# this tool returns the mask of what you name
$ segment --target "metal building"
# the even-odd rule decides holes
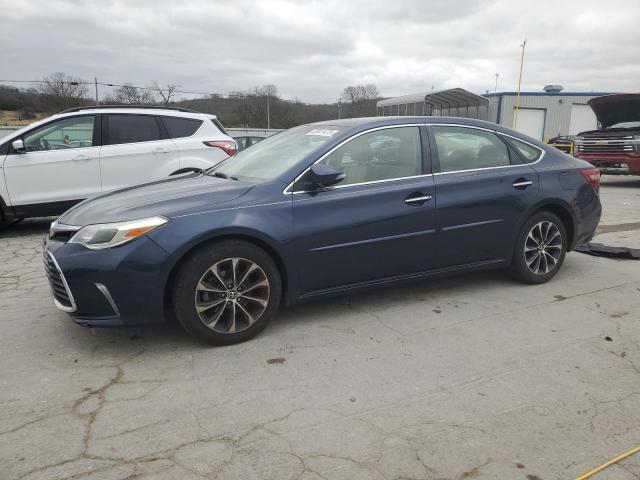
[[[562,85],[549,85],[541,92],[520,92],[518,121],[516,126],[514,121],[517,92],[488,93],[482,96],[470,92],[461,88],[457,88],[396,97],[377,102],[377,114],[381,116],[400,115],[413,115],[444,116],[475,118],[491,121],[515,129],[532,137],[544,141],[559,136],[574,135],[583,131],[597,129],[597,122],[595,116],[587,103],[591,98],[612,94],[608,92],[562,92]]]
[[[484,94],[490,100],[488,120],[517,130],[539,140],[545,141],[558,136],[574,135],[582,131],[598,129],[596,118],[587,101],[595,97],[611,94],[604,92],[561,92],[559,87],[541,92],[520,92],[518,121],[514,127],[514,120],[517,92],[501,92]]]
[[[453,116],[488,120],[489,100],[482,96],[472,93],[461,88],[455,88],[424,93],[401,96],[378,101],[376,105],[378,116],[415,115],[442,116]]]

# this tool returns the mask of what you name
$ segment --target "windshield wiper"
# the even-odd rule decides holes
[[[224,173],[219,171],[215,171],[213,174],[213,176],[220,178],[227,179],[238,181],[238,178],[233,176],[228,176],[228,175]]]

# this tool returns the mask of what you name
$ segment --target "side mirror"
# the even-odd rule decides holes
[[[23,140],[22,139],[18,139],[13,141],[11,145],[14,151],[18,153],[23,153],[26,151]]]
[[[323,190],[334,185],[335,185],[345,179],[345,173],[342,171],[330,166],[322,164],[313,164],[307,172],[296,184],[296,189],[307,190]]]

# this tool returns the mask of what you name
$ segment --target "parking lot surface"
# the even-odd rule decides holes
[[[53,305],[43,270],[41,240],[51,219],[35,219],[0,230],[0,479],[123,479],[127,478],[188,479],[511,479],[538,480],[574,478],[640,443],[640,262],[569,253],[562,271],[547,285],[527,286],[514,283],[501,272],[482,273],[393,287],[286,309],[259,337],[245,344],[215,349],[195,343],[174,323],[141,329],[88,329],[77,326]],[[605,177],[601,191],[604,213],[596,242],[640,248],[640,179]],[[594,478],[622,480],[640,478],[640,453],[609,468]]]

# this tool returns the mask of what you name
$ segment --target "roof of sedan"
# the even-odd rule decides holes
[[[338,127],[344,127],[350,129],[363,129],[381,127],[392,125],[423,124],[440,124],[463,125],[479,127],[496,131],[518,137],[524,135],[506,127],[492,122],[470,118],[460,117],[418,116],[379,116],[377,117],[367,117],[351,118],[335,120],[328,120],[311,124],[310,125],[327,127],[331,126]],[[534,144],[541,148],[545,148],[545,144],[535,139],[526,137],[526,141]]]
[[[476,119],[460,117],[421,116],[378,116],[376,117],[363,117],[329,120],[313,123],[309,125],[335,126],[350,127],[381,125],[408,124],[408,123],[427,124],[448,123],[481,126],[495,129],[500,126],[494,123]]]

